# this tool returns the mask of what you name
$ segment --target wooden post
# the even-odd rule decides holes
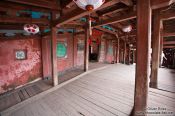
[[[124,47],[123,60],[124,64],[126,64],[126,42],[124,40]]]
[[[145,116],[146,115],[145,112],[147,107],[148,91],[148,87],[149,69],[149,52],[151,44],[151,9],[150,0],[138,0],[137,3],[137,40],[136,44],[137,48],[136,64],[135,90],[134,103],[134,116],[141,115],[141,116]]]
[[[89,63],[89,45],[88,41],[89,37],[89,28],[85,28],[85,43],[84,56],[84,71],[88,71]]]
[[[132,63],[133,65],[135,62],[135,50],[133,50]]]
[[[130,45],[128,48],[128,65],[130,65],[130,55],[131,51],[130,50]]]
[[[163,34],[163,29],[161,29],[161,33],[160,42],[160,53],[159,62],[159,66],[160,68],[162,64],[161,63],[162,54],[163,50],[163,37],[164,39]],[[163,25],[160,26],[163,28]],[[162,21],[161,24],[163,24]]]
[[[57,44],[57,28],[55,27],[51,27],[51,53],[52,67],[52,71],[53,85],[54,86],[58,85],[58,81],[57,66],[57,58],[56,54]]]
[[[52,68],[52,80],[53,86],[59,85],[58,84],[58,80],[57,65],[57,57],[56,53],[57,47],[57,28],[55,27],[51,27],[51,54]],[[56,17],[56,13],[54,12],[52,12],[52,19],[53,21]]]
[[[161,23],[159,15],[160,15],[159,11],[157,11],[156,13],[155,11],[153,26],[154,24],[153,29],[153,38],[152,43],[153,41],[152,48],[152,65],[151,74],[150,83],[150,87],[157,88],[157,84],[158,70],[159,66],[160,50],[160,33]]]
[[[120,48],[119,50],[120,46],[120,41],[118,37],[117,40],[117,51],[116,56],[117,54],[116,59],[116,63],[119,63],[119,52]]]

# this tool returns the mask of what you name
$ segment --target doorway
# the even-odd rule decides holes
[[[92,42],[89,46],[89,61],[92,62],[98,62],[99,54],[99,45],[96,41],[92,41]]]

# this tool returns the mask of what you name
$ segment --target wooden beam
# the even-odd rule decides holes
[[[6,10],[4,11],[15,10],[30,10],[34,11],[43,12],[49,13],[52,11],[50,9],[38,7],[37,6],[33,6],[21,4],[10,2],[6,1],[2,1],[1,3],[0,1],[0,10]],[[55,9],[56,10],[52,9],[53,12],[53,10],[59,12],[57,11],[59,10]]]
[[[20,40],[31,39],[41,39],[41,36],[39,35],[27,35],[27,36],[20,34],[22,35],[18,35],[10,37],[5,37],[7,36],[2,37],[1,35],[0,40],[1,41],[6,41],[14,40],[18,40],[22,39]]]
[[[52,9],[57,9],[57,11],[59,7],[58,6],[56,2],[56,0],[52,1],[54,0],[50,1],[36,0],[5,0],[8,1],[16,3],[28,5],[40,7]]]
[[[24,26],[23,24],[19,25],[21,24],[0,24],[0,29],[3,30],[23,30]],[[47,28],[49,26],[37,25],[41,28]]]
[[[90,36],[89,35],[89,28],[85,28],[85,43],[84,56],[84,70],[85,72],[88,71],[89,65],[89,45],[88,41]]]
[[[162,12],[160,15],[161,20],[167,20],[174,19],[175,17],[175,10],[169,10],[165,12]]]
[[[124,62],[122,63],[126,64],[126,41],[122,41],[124,42],[124,47],[123,60]]]
[[[120,40],[117,36],[117,51],[116,55],[117,55],[116,59],[116,63],[119,63],[119,58],[120,58],[119,54],[120,46]]]
[[[137,45],[136,53],[137,51],[136,62],[136,71],[135,87],[134,106],[134,112],[133,110],[134,116],[140,115],[143,116],[147,115],[145,113],[147,108],[148,92],[148,86],[150,62],[150,56],[149,51],[151,47],[151,5],[150,0],[138,0],[137,3],[137,40],[136,47]]]
[[[51,22],[47,19],[46,18],[34,19],[22,17],[15,17],[5,16],[1,16],[0,19],[0,23],[12,23],[19,24],[32,23],[45,25],[49,25],[50,23]]]
[[[175,41],[165,41],[164,40],[163,45],[174,44],[175,46]]]
[[[100,12],[98,13],[100,17],[103,16],[112,15],[113,13],[117,13],[123,11],[128,10],[128,8],[119,6],[117,7],[113,7],[109,10],[102,12]]]
[[[132,35],[125,35],[118,37],[121,38],[125,38],[126,36],[131,37],[136,37],[136,35],[134,34]]]
[[[121,0],[121,2],[128,6],[132,6],[133,4],[132,0]]]
[[[116,32],[112,31],[109,30],[101,27],[95,27],[95,29],[97,29],[110,34],[114,35],[118,34]]]
[[[104,20],[92,26],[95,27],[106,25],[120,22],[125,21],[136,18],[136,12],[131,12],[125,15],[119,16],[118,16],[111,18],[110,18],[106,20]]]
[[[58,84],[58,78],[57,63],[57,53],[56,55],[57,51],[57,28],[55,27],[51,27],[51,54],[52,68],[52,80],[53,86],[59,85]],[[53,11],[52,14],[52,20],[56,18],[56,15]]]
[[[152,9],[156,9],[161,8],[168,6],[174,2],[175,2],[174,0],[151,0],[151,5]]]
[[[59,85],[58,84],[58,76],[57,71],[58,73],[57,68],[57,58],[56,54],[57,46],[57,33],[56,35],[57,31],[57,28],[56,27],[52,27],[51,30],[51,44],[52,42],[51,47],[51,52],[52,66],[52,80],[53,86]]]
[[[120,0],[107,0],[101,7],[97,9],[90,12],[83,10],[79,8],[77,8],[74,10],[73,10],[71,14],[65,14],[57,20],[55,20],[53,24],[57,26],[58,27],[69,22],[74,20],[85,16],[89,14],[90,13],[92,13],[98,10],[100,10],[108,7],[120,2]]]
[[[160,54],[160,41],[161,37],[160,39],[161,35],[160,37],[161,26],[162,20],[161,22],[159,15],[160,17],[159,13],[160,14],[158,10],[155,14],[154,12],[154,17],[153,32],[153,36],[152,45],[153,43],[152,48],[152,65],[151,74],[150,83],[150,87],[157,88],[157,82],[158,80],[157,81],[158,75],[159,62]]]
[[[128,46],[128,65],[130,65],[130,61],[131,59],[130,55],[131,53],[130,46]]]
[[[175,46],[163,46],[164,50],[166,48],[171,48],[169,49],[174,48],[175,48]]]
[[[163,37],[168,37],[175,36],[175,32],[164,32],[163,35]]]

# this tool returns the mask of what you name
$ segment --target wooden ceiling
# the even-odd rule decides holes
[[[85,18],[90,13],[77,7],[77,5],[71,0],[0,0],[0,29],[22,29],[22,25],[26,23],[30,23],[30,22],[38,24],[43,30],[47,28],[52,25],[56,25],[59,28],[69,28],[80,29],[86,26],[86,22],[80,20],[80,18]],[[104,4],[98,9],[91,12],[91,16],[94,20],[93,28],[94,28],[109,34],[114,35],[114,38],[117,36],[128,43],[136,43],[136,6],[137,0],[106,0]],[[172,2],[174,0],[152,0],[153,16],[154,18],[154,11],[159,10],[162,12],[160,14],[163,20],[163,35],[165,38],[174,38],[175,34],[175,16],[174,17],[171,15],[175,15],[175,6]],[[30,11],[41,12],[44,14],[39,18],[30,18],[33,16],[22,13],[18,11],[26,11]],[[132,25],[133,29],[130,33],[124,33],[122,30],[123,26]],[[51,21],[48,15],[53,13],[56,13],[57,19]],[[101,26],[106,25],[112,29],[105,28]],[[175,44],[170,44],[174,46]],[[175,41],[174,39],[171,41]]]

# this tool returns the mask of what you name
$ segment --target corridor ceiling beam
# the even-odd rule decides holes
[[[164,41],[163,43],[165,46],[170,44],[174,44],[175,46],[175,41]]]
[[[161,14],[160,15],[161,20],[167,20],[174,19],[175,17],[175,10],[169,10],[165,12],[164,12]]]
[[[93,27],[97,27],[110,24],[116,23],[120,22],[125,21],[136,18],[136,12],[132,12],[125,15],[119,16],[118,16],[111,18],[110,18],[106,20],[104,20],[94,25],[93,26]]]
[[[0,23],[14,23],[18,24],[31,23],[32,22],[33,23],[40,24],[49,25],[50,23],[50,21],[44,18],[42,19],[35,19],[20,17],[15,17],[5,16],[1,16],[0,19]]]
[[[29,10],[43,12],[50,13],[50,9],[38,7],[36,6],[24,5],[16,3],[3,1],[1,2],[0,3],[0,10],[6,10],[4,11],[15,10]],[[54,11],[59,11],[55,9]]]
[[[163,46],[163,48],[175,48],[175,44],[174,46]]]
[[[121,2],[128,6],[132,6],[133,4],[132,0],[121,0]]]
[[[58,27],[69,22],[74,20],[85,16],[89,14],[90,13],[92,13],[98,10],[100,10],[108,7],[120,2],[120,0],[106,0],[106,2],[99,8],[90,12],[83,10],[79,8],[77,8],[74,10],[73,10],[71,14],[66,14],[61,17],[57,20],[56,19],[53,23],[53,25]]]
[[[163,35],[163,37],[168,37],[175,36],[175,32],[170,32],[172,33],[166,32],[164,32]]]
[[[114,35],[118,34],[116,32],[112,31],[109,30],[101,27],[94,27],[97,29],[110,34]]]
[[[56,1],[57,0],[52,0],[48,1],[44,0],[45,1],[41,0],[7,0],[5,1],[15,2],[13,3],[18,3],[22,4],[35,6],[40,7],[52,9],[59,9],[58,5]]]
[[[152,9],[156,9],[168,6],[173,3],[175,2],[175,0],[151,0],[151,3]]]

